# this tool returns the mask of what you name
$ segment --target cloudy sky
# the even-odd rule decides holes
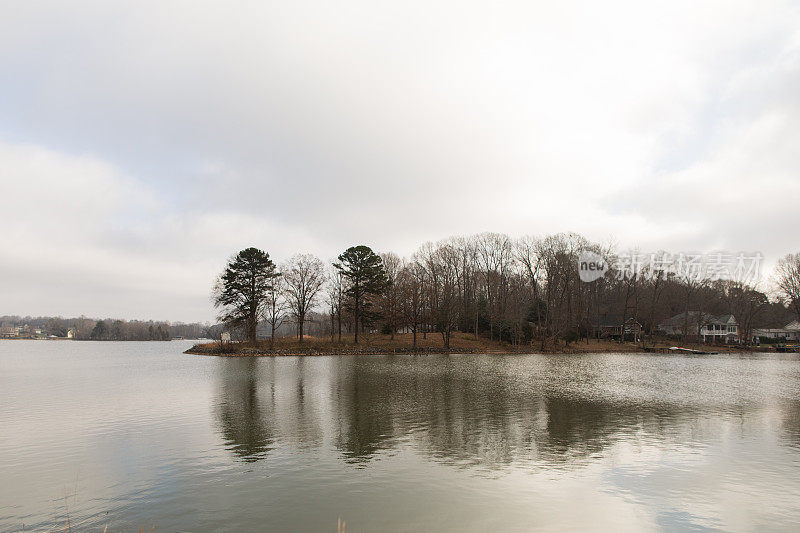
[[[758,250],[770,261],[800,247],[800,3],[795,1],[533,2],[328,1],[312,2],[37,2],[19,0],[0,3],[0,313],[209,321],[215,315],[208,296],[212,282],[232,253],[251,244],[267,250],[278,262],[296,252],[311,252],[327,260],[356,242],[409,255],[424,241],[483,231],[506,232],[513,236],[574,230],[596,240],[649,250]]]

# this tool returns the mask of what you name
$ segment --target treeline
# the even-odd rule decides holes
[[[231,259],[214,288],[215,304],[221,309],[220,320],[253,342],[259,334],[271,338],[290,322],[301,343],[310,316],[316,331],[341,341],[343,333],[357,336],[361,332],[381,332],[391,336],[400,331],[412,333],[414,344],[418,335],[438,334],[447,348],[453,331],[459,331],[513,344],[538,343],[542,349],[560,342],[571,342],[602,335],[602,325],[637,320],[643,327],[643,334],[652,336],[663,320],[688,311],[704,314],[733,314],[738,321],[740,338],[748,340],[754,327],[781,327],[800,315],[800,253],[782,258],[772,282],[777,292],[772,301],[760,286],[730,279],[699,278],[690,271],[683,273],[650,264],[639,265],[630,273],[613,264],[614,250],[573,233],[515,239],[503,234],[487,233],[423,244],[411,257],[403,258],[392,252],[377,254],[366,246],[353,246],[328,265],[310,254],[298,255],[276,266],[265,251],[250,247]],[[579,255],[589,251],[606,261],[607,274],[592,282],[582,281],[579,274]]]
[[[169,340],[177,337],[190,338],[209,338],[213,335],[218,335],[214,327],[207,324],[157,321],[149,321],[110,319],[93,319],[82,316],[77,318],[1,316],[0,325],[23,327],[19,336],[32,337],[70,337],[79,340],[111,340],[126,341]]]

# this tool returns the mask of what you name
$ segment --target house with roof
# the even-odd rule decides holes
[[[9,324],[5,324],[0,327],[0,338],[15,338],[19,336],[21,332],[22,328],[19,326]]]
[[[719,343],[740,343],[738,323],[732,314],[715,315],[699,311],[689,311],[674,316],[659,324],[657,328],[660,332],[669,335],[696,336],[704,342]]]
[[[758,343],[762,341],[762,339],[780,342],[800,342],[800,321],[795,320],[782,328],[755,328],[752,335],[754,343]]]
[[[608,338],[619,339],[624,336],[623,338],[638,342],[641,337],[643,326],[632,316],[624,318],[620,315],[605,313],[594,321],[593,326],[599,338]]]

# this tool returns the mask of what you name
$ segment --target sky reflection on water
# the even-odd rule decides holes
[[[533,529],[702,530],[792,530],[800,520],[800,365],[797,355],[697,357],[618,354],[575,356],[422,356],[283,358],[218,358],[183,355],[179,343],[63,343],[0,341],[0,479],[0,530],[61,527],[66,516],[91,526],[127,529],[155,525],[157,530],[243,530],[305,531],[334,530],[339,515],[348,521],[348,531],[529,531]]]

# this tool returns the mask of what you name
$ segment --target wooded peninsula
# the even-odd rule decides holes
[[[238,251],[215,282],[212,295],[225,331],[211,343],[193,346],[189,353],[224,355],[262,355],[376,353],[486,353],[575,352],[663,350],[679,341],[683,347],[713,343],[719,351],[750,349],[773,339],[767,333],[800,320],[800,253],[785,255],[766,282],[737,276],[735,271],[722,272],[718,262],[704,271],[667,264],[661,251],[658,260],[640,261],[631,269],[622,266],[614,250],[573,233],[514,239],[496,232],[423,244],[409,259],[390,252],[378,254],[366,245],[351,246],[328,265],[312,254],[298,254],[277,266],[266,251],[253,247]],[[586,252],[597,258],[603,273],[587,281],[583,271]]]

